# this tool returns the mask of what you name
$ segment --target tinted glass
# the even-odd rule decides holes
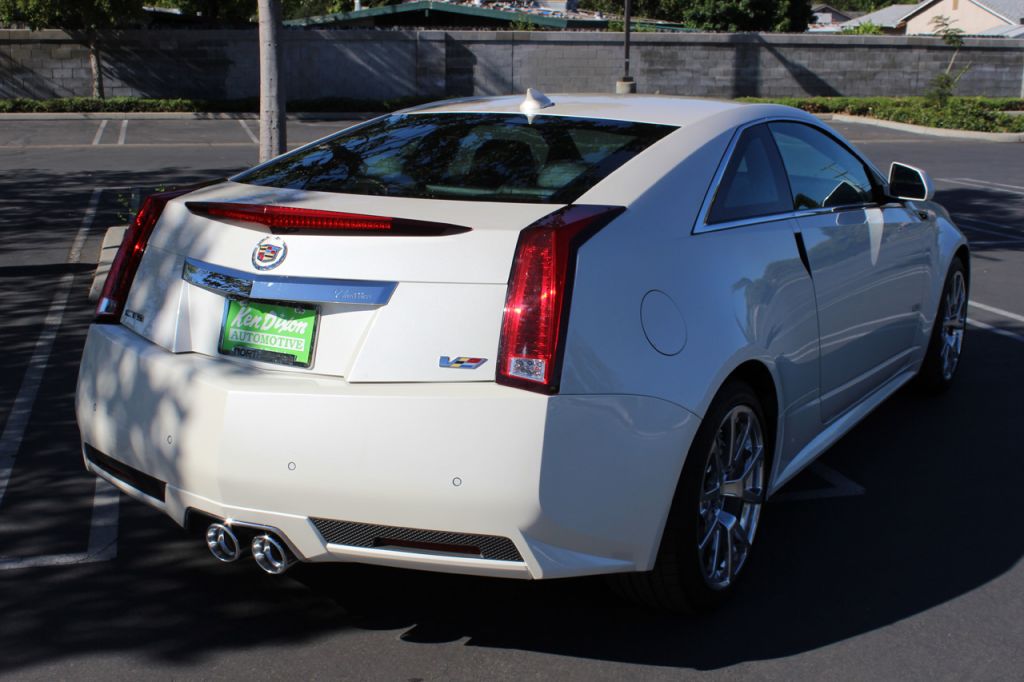
[[[761,125],[746,129],[737,144],[717,190],[708,219],[708,223],[718,223],[787,212],[791,210],[790,194],[776,150],[765,126]]]
[[[488,201],[548,203],[569,203],[640,152],[676,128],[669,126],[619,121],[536,115],[531,123],[523,114],[395,114],[379,121],[342,132],[322,142],[235,177],[235,181],[259,185],[353,194]]]
[[[927,188],[920,174],[912,168],[897,163],[892,165],[888,191],[894,196],[916,200],[924,200],[927,195]]]
[[[793,205],[795,209],[810,209],[862,204],[873,202],[873,188],[864,164],[859,159],[831,137],[809,126],[796,123],[771,123],[770,127],[787,172],[793,195]]]

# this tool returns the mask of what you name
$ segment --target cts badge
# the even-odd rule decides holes
[[[448,356],[441,356],[439,360],[439,367],[443,368],[464,369],[476,369],[488,360],[485,358],[472,357],[464,356],[460,356],[453,359]]]
[[[287,247],[283,239],[277,236],[269,236],[259,241],[252,254],[252,264],[258,270],[269,270],[274,268],[282,263],[287,254]]]

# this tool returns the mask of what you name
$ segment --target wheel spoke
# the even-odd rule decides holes
[[[703,491],[701,495],[701,501],[704,502],[716,499],[718,497],[723,493],[722,487],[717,483],[711,488]]]
[[[763,459],[763,446],[760,446],[739,477],[725,480],[721,486],[722,496],[739,499],[745,503],[759,504],[761,500],[761,489],[755,485],[753,479]]]
[[[764,464],[766,456],[762,427],[757,414],[749,405],[738,404],[722,417],[705,461],[697,511],[700,521],[697,549],[706,580],[713,589],[724,589],[731,584],[744,565],[758,521],[764,493]]]
[[[703,539],[698,544],[699,550],[703,552],[707,547],[708,544],[711,540],[718,528],[718,520],[717,515],[709,522],[707,531]]]
[[[719,515],[719,523],[723,530],[726,542],[726,547],[724,579],[727,584],[736,573],[739,567],[738,557],[736,555],[736,547],[734,543],[735,534],[735,530],[739,525],[737,518],[727,512],[721,512]]]
[[[725,467],[722,472],[723,474],[732,466],[736,451],[736,436],[738,416],[738,412],[734,411],[730,414],[729,427],[729,438],[728,453]]]
[[[741,438],[736,442],[734,451],[730,454],[730,472],[737,464],[741,463],[741,453],[747,448],[747,444],[751,434],[752,426],[752,421],[748,416]]]
[[[716,524],[714,527],[715,531],[712,535],[712,554],[708,572],[707,573],[709,578],[713,581],[718,568],[721,546],[721,531]]]

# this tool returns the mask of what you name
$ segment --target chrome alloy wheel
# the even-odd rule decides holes
[[[941,334],[941,367],[943,380],[949,381],[952,377],[956,370],[961,352],[966,321],[967,300],[966,285],[963,273],[958,270],[953,273],[944,301]]]
[[[703,576],[712,589],[725,589],[731,584],[745,563],[755,536],[764,498],[765,454],[763,431],[757,414],[747,405],[738,405],[730,410],[720,423],[705,465],[699,503],[698,550]]]

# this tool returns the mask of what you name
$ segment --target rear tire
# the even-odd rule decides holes
[[[918,385],[927,391],[936,393],[944,391],[951,385],[956,372],[959,367],[966,327],[967,302],[969,293],[965,266],[959,258],[955,258],[951,264],[946,278],[928,347],[917,380]]]
[[[654,608],[680,612],[695,613],[714,609],[732,594],[741,572],[748,564],[764,501],[770,451],[762,406],[756,394],[747,384],[736,381],[725,385],[713,401],[690,448],[667,520],[654,569],[648,572],[613,576],[613,585],[626,597]]]

